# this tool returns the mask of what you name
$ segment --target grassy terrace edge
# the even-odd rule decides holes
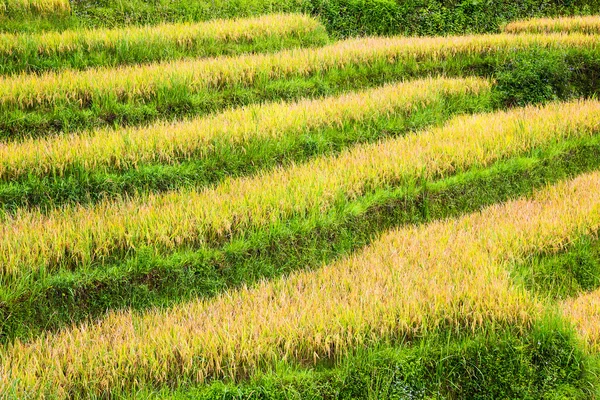
[[[495,69],[510,60],[517,52],[539,47],[562,54],[581,79],[582,94],[597,87],[600,43],[594,35],[490,35],[479,37],[458,37],[448,46],[443,38],[354,39],[315,49],[299,49],[274,54],[203,60],[186,64],[189,68],[166,64],[119,71],[118,78],[101,77],[102,72],[74,72],[23,79],[11,78],[2,80],[3,87],[0,117],[0,137],[6,141],[104,126],[144,124],[158,119],[179,118],[219,111],[225,108],[263,101],[327,95],[374,86],[400,79],[442,74],[449,76],[493,76]],[[96,81],[109,82],[100,90],[94,87]],[[118,79],[125,79],[130,83],[119,86]]]
[[[515,265],[512,272],[516,281],[532,292],[537,294],[541,298],[545,298],[552,302],[564,300],[575,297],[587,292],[600,288],[600,232],[594,233],[596,234],[584,236],[573,242],[568,244],[565,249],[555,252],[532,255],[526,262]]]

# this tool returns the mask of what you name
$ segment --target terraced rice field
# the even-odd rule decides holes
[[[176,5],[155,4],[155,11],[172,10],[157,24],[139,24],[137,19],[95,27],[94,12],[117,15],[128,7],[114,2],[0,1],[8,28],[0,38],[0,399],[75,398],[325,399],[596,398],[600,395],[600,158],[600,24],[595,16],[526,19],[503,24],[503,32],[424,37],[382,36],[343,38],[322,7],[307,13],[280,13],[293,5],[284,2],[256,15],[240,6],[238,17],[223,5],[223,18],[204,18],[188,10],[190,18],[172,21]]]

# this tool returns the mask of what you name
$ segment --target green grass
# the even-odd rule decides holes
[[[515,278],[528,289],[543,297],[553,300],[565,299],[569,297],[574,297],[584,292],[591,291],[600,287],[600,240],[597,235],[585,236],[570,245],[563,251],[557,253],[532,255],[528,261],[515,267]]]
[[[158,254],[152,249],[144,249],[108,264],[88,266],[74,271],[65,270],[41,279],[26,276],[14,285],[1,291],[0,310],[2,341],[35,336],[46,330],[54,330],[70,323],[98,317],[110,309],[129,307],[139,309],[155,306],[164,307],[199,296],[214,296],[229,288],[277,277],[301,268],[315,268],[367,245],[379,234],[393,227],[410,223],[423,223],[475,211],[489,205],[531,193],[536,188],[592,170],[600,168],[600,136],[589,139],[562,143],[512,159],[498,162],[493,167],[468,171],[440,181],[421,182],[411,187],[380,189],[351,202],[341,203],[329,213],[298,217],[264,229],[250,230],[200,248],[186,249],[167,254]]]

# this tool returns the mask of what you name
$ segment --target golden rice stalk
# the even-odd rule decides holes
[[[7,12],[12,11],[20,13],[34,13],[46,15],[47,14],[67,14],[71,12],[70,0],[0,0],[0,12]]]
[[[489,165],[497,160],[513,156],[566,139],[590,137],[600,132],[600,101],[580,100],[567,103],[555,103],[540,107],[532,107],[488,114],[458,117],[443,127],[377,143],[357,146],[334,157],[319,158],[307,163],[254,176],[228,180],[217,186],[199,191],[183,190],[129,199],[101,202],[92,206],[71,206],[45,214],[38,211],[20,210],[0,223],[0,267],[3,276],[25,274],[43,267],[86,265],[92,261],[102,261],[117,250],[131,251],[145,246],[168,251],[184,245],[199,245],[216,236],[226,235],[250,228],[260,228],[296,215],[325,212],[342,199],[353,199],[375,188],[409,185],[419,178],[436,179],[468,168]]]
[[[135,26],[112,29],[70,30],[59,32],[46,32],[42,34],[0,34],[0,54],[17,54],[24,50],[35,46],[40,54],[57,54],[78,51],[90,51],[106,49],[114,49],[120,46],[137,47],[146,46],[150,49],[155,46],[168,43],[188,48],[196,43],[207,41],[232,42],[258,40],[269,37],[297,36],[301,37],[324,28],[319,21],[306,15],[294,14],[274,14],[259,17],[242,19],[215,20],[199,23],[162,24],[155,26],[147,26],[141,27]]]
[[[554,33],[558,32],[569,33],[577,33],[596,34],[600,33],[600,16],[580,16],[576,17],[548,18],[537,18],[512,22],[506,25],[503,30],[508,33]]]
[[[297,272],[286,278],[227,293],[212,300],[199,300],[164,310],[151,311],[140,315],[133,312],[114,312],[98,323],[79,326],[26,343],[18,341],[8,346],[1,358],[0,379],[4,388],[10,387],[19,395],[41,393],[59,396],[84,390],[89,395],[116,389],[131,389],[148,384],[153,386],[188,381],[202,382],[213,377],[245,377],[282,359],[313,363],[320,359],[340,357],[356,348],[399,337],[418,335],[445,328],[473,331],[491,325],[508,325],[525,329],[542,313],[543,306],[511,282],[506,263],[523,261],[528,254],[539,251],[556,251],[572,239],[600,228],[600,173],[596,172],[536,192],[531,199],[516,200],[453,220],[439,221],[426,226],[404,228],[390,232],[356,255],[314,271]]]
[[[515,50],[537,46],[552,48],[570,47],[597,48],[600,44],[599,37],[581,34],[565,35],[560,34],[526,35],[501,34],[454,37],[409,38],[403,37],[350,39],[320,48],[305,48],[288,50],[273,54],[263,54],[195,60],[182,60],[139,66],[127,66],[115,68],[98,68],[81,71],[68,70],[40,75],[23,75],[0,78],[0,105],[33,106],[69,99],[75,102],[84,102],[96,97],[110,94],[121,97],[149,96],[160,89],[178,84],[184,85],[193,90],[215,86],[235,84],[250,84],[260,76],[271,79],[295,75],[302,76],[354,64],[369,64],[377,61],[394,62],[410,59],[424,59],[440,60],[463,55]]]
[[[434,102],[446,95],[456,95],[489,91],[490,83],[486,80],[474,78],[461,79],[427,79],[387,86],[339,96],[313,100],[304,100],[294,103],[277,102],[264,105],[253,105],[186,122],[162,122],[149,127],[114,130],[102,130],[84,135],[57,136],[45,139],[32,139],[0,145],[0,180],[27,174],[63,173],[66,169],[75,165],[91,170],[104,167],[125,168],[146,162],[171,163],[183,157],[201,157],[218,143],[240,146],[253,140],[274,139],[301,135],[305,130],[337,126],[341,126],[345,123],[372,120]]]
[[[583,294],[578,297],[564,301],[561,306],[563,314],[566,318],[572,321],[581,336],[588,344],[593,351],[600,352],[600,289],[592,292]]]

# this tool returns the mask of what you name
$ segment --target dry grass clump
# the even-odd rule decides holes
[[[0,35],[0,53],[9,54],[16,54],[35,45],[39,53],[48,55],[79,51],[88,51],[114,49],[119,46],[136,47],[146,46],[150,49],[154,46],[170,43],[182,47],[190,47],[197,43],[208,41],[231,42],[259,40],[268,37],[293,36],[302,36],[324,28],[317,19],[304,15],[296,14],[272,14],[258,17],[222,20],[222,19],[199,23],[182,23],[140,27],[134,26],[113,29],[71,30],[60,32],[46,32],[42,34],[10,34],[6,33]]]
[[[553,48],[559,47],[596,48],[600,43],[597,37],[583,34],[565,35],[561,34],[523,35],[502,34],[450,37],[409,38],[403,37],[350,39],[319,48],[285,50],[274,54],[247,55],[236,57],[222,57],[210,59],[174,61],[141,66],[130,66],[115,68],[99,68],[82,71],[70,70],[40,75],[23,75],[0,78],[0,104],[7,106],[33,107],[44,104],[52,104],[67,99],[73,102],[84,104],[99,96],[109,95],[124,98],[152,95],[165,88],[181,85],[191,90],[235,84],[250,84],[260,76],[271,79],[296,75],[306,75],[354,64],[367,64],[379,61],[398,62],[408,59],[428,59],[437,60],[469,54],[479,54],[501,51],[513,51],[534,46]]]
[[[503,30],[508,33],[554,33],[558,32],[569,33],[577,33],[596,34],[600,33],[600,16],[579,16],[575,17],[547,18],[537,18],[512,22],[506,25]]]
[[[439,221],[426,226],[405,228],[389,232],[360,253],[312,272],[299,272],[283,279],[224,294],[214,300],[198,301],[148,313],[115,312],[99,323],[72,328],[28,343],[14,342],[2,354],[0,379],[5,389],[10,386],[17,395],[42,393],[63,396],[80,392],[87,395],[148,385],[161,385],[189,381],[201,382],[214,377],[243,377],[282,359],[313,363],[320,359],[343,356],[354,348],[396,338],[424,334],[444,327],[470,331],[503,324],[525,328],[541,314],[543,306],[512,284],[505,263],[522,261],[529,253],[540,251],[557,251],[578,236],[600,228],[600,173],[596,172],[536,192],[531,199],[516,200],[453,220]]]
[[[567,319],[573,322],[580,335],[589,345],[593,351],[600,352],[600,289],[592,292],[583,294],[581,296],[564,301],[561,306],[563,313]]]
[[[190,121],[173,123],[162,122],[149,127],[99,131],[83,135],[57,136],[45,139],[32,139],[0,145],[0,178],[7,179],[30,174],[62,173],[70,167],[76,166],[88,169],[107,168],[127,168],[146,162],[171,163],[181,158],[198,157],[210,152],[217,142],[232,145],[242,145],[250,141],[297,136],[310,129],[341,126],[346,123],[377,119],[393,113],[411,110],[415,107],[432,103],[444,96],[483,92],[490,90],[490,83],[484,79],[468,78],[464,79],[427,79],[390,85],[380,88],[314,100],[303,100],[293,103],[280,102],[263,105],[253,105]]]
[[[0,222],[0,263],[3,280],[42,269],[64,266],[71,268],[105,260],[116,252],[129,252],[148,245],[158,251],[167,251],[186,245],[199,245],[216,237],[222,237],[250,228],[260,228],[286,219],[291,216],[325,212],[340,202],[357,197],[376,188],[409,185],[420,178],[435,179],[469,168],[489,165],[497,160],[513,156],[566,139],[589,137],[600,132],[600,102],[592,100],[579,100],[566,103],[555,103],[540,107],[530,107],[502,112],[458,117],[443,127],[377,143],[357,146],[334,157],[319,158],[307,163],[254,176],[228,180],[218,186],[200,191],[183,190],[128,199],[101,202],[93,206],[71,206],[46,213],[21,210]]]

